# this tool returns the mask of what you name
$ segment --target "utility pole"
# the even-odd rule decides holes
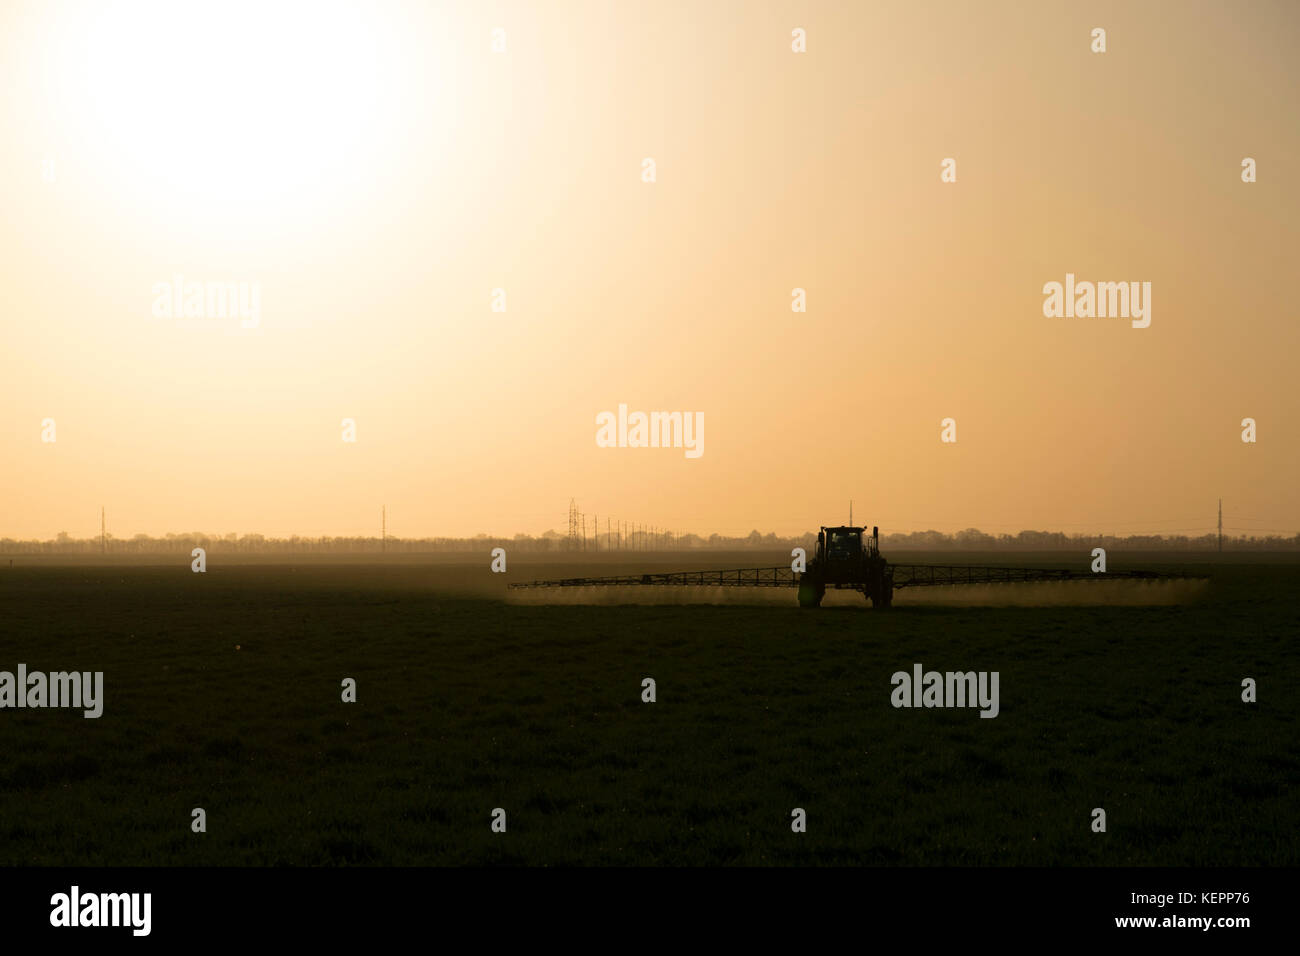
[[[106,553],[106,523],[104,506],[101,504],[101,554]]]
[[[1222,500],[1220,497],[1218,504],[1218,549],[1219,553],[1222,553],[1223,547],[1223,536],[1222,513]]]
[[[381,553],[386,552],[386,505],[381,506]]]
[[[571,498],[569,511],[568,530],[568,549],[574,551],[578,550],[578,528],[579,522],[575,499]]]

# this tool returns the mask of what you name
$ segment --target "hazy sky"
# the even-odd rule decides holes
[[[376,534],[381,503],[396,536],[563,531],[571,496],[588,512],[705,533],[798,532],[854,515],[887,531],[1035,528],[1126,533],[1210,529],[1221,496],[1230,528],[1300,531],[1300,389],[1296,284],[1300,165],[1300,7],[1293,3],[542,2],[522,3],[8,3],[0,7],[0,536],[94,535],[103,503],[112,533]],[[703,455],[676,448],[598,448],[595,416],[619,406],[703,414]],[[1045,318],[1043,286],[1071,274],[1086,281],[1151,282],[1149,328],[1122,318]],[[255,328],[235,317],[159,317],[157,285],[240,282],[260,296]],[[1258,182],[1242,183],[1242,158],[1256,159]],[[940,182],[942,160],[956,159],[956,183]],[[792,289],[806,289],[807,312],[791,312]],[[942,419],[956,420],[956,443],[941,442]],[[1245,417],[1257,420],[1257,442],[1240,440]],[[1106,29],[1106,53],[1091,52],[1095,27]],[[794,29],[806,30],[807,53],[791,51]],[[342,419],[356,421],[356,442],[343,441]]]

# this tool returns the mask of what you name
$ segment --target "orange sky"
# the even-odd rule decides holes
[[[194,530],[316,535],[377,533],[381,503],[397,536],[563,531],[571,496],[588,512],[705,533],[800,532],[854,515],[887,531],[1034,528],[1125,533],[1210,529],[1219,496],[1230,526],[1256,531],[1300,531],[1300,392],[1295,375],[1300,9],[1290,3],[721,3],[153,3],[9,2],[0,7],[0,501],[0,536],[94,535],[102,503],[116,535]],[[1153,320],[1043,317],[1043,285],[1070,272],[1081,280],[1151,282]],[[705,450],[597,447],[596,415],[619,407],[702,413]],[[259,319],[156,317],[155,286],[181,274],[188,281],[258,283]],[[1258,183],[1241,182],[1242,157],[1257,159]],[[957,159],[957,183],[939,181],[943,158]],[[1107,29],[1107,52],[1090,52],[1092,28]],[[807,313],[790,312],[793,288],[807,289]],[[957,443],[940,442],[940,421],[956,419]],[[1244,417],[1257,420],[1258,442],[1240,441]],[[807,30],[807,53],[791,52],[793,28]],[[657,182],[642,182],[643,158],[656,160]],[[356,420],[357,442],[342,441],[342,419]],[[494,27],[505,29],[505,53],[492,52]],[[506,290],[506,312],[491,311],[495,288]],[[43,420],[54,419],[57,441],[42,442]]]

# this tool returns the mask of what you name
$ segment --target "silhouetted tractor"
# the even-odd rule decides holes
[[[880,553],[878,528],[873,527],[871,537],[864,537],[865,528],[848,526],[820,528],[816,550],[798,581],[798,600],[801,607],[818,607],[828,588],[860,590],[875,608],[890,607],[893,594],[893,570]]]
[[[851,526],[821,527],[815,553],[801,571],[797,559],[788,565],[735,569],[659,572],[509,583],[508,588],[555,588],[653,586],[710,588],[729,587],[796,588],[801,607],[819,607],[828,588],[861,591],[875,609],[891,607],[895,590],[921,587],[1127,579],[1150,580],[1181,578],[1185,575],[1139,570],[1095,572],[1085,562],[1082,568],[1035,568],[969,565],[891,564],[880,555],[878,527],[872,527],[870,537],[864,537],[865,528]]]

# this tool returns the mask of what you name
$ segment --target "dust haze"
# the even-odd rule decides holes
[[[1132,580],[1055,582],[917,588],[895,591],[893,606],[1010,607],[1029,606],[1165,606],[1195,602],[1203,593],[1207,583],[1204,579],[1136,581]],[[508,591],[507,602],[522,605],[714,605],[798,607],[794,588],[759,588],[630,586],[523,589]],[[852,606],[870,610],[870,603],[856,591],[827,590],[822,607]]]

